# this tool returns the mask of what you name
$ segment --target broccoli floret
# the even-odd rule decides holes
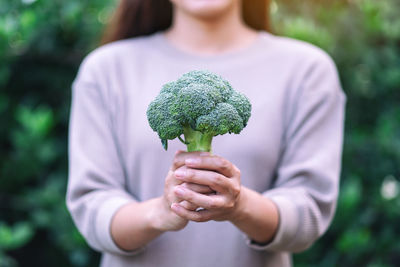
[[[211,143],[214,136],[230,133],[239,134],[244,127],[246,126],[251,114],[251,105],[247,97],[241,93],[234,90],[230,84],[219,75],[206,71],[191,71],[181,76],[178,80],[165,84],[162,88],[159,95],[151,102],[147,110],[147,115],[150,126],[159,136],[165,149],[167,149],[167,141],[177,138],[187,145],[188,151],[204,151],[211,152]],[[180,137],[184,134],[184,140]]]

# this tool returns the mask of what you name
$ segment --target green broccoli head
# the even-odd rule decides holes
[[[165,84],[162,88],[159,95],[150,103],[147,111],[147,115],[150,126],[159,136],[165,149],[167,149],[167,140],[178,138],[188,146],[188,151],[211,151],[211,145],[212,137],[229,133],[233,133],[238,134],[246,126],[251,114],[251,105],[247,97],[233,89],[231,85],[219,75],[206,71],[191,71],[181,76],[178,80]],[[185,137],[184,141],[181,137],[182,133]]]

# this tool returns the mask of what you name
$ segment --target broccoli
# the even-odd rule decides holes
[[[219,75],[206,71],[192,71],[182,75],[178,80],[167,83],[163,86],[159,94],[149,105],[147,112],[147,116],[150,126],[159,136],[165,150],[167,150],[169,140],[177,138],[185,144],[189,152],[194,151],[204,151],[211,152],[211,143],[214,136],[230,133],[239,134],[244,127],[246,126],[251,114],[251,104],[246,96],[234,90],[230,84]],[[184,134],[184,140],[180,137]]]

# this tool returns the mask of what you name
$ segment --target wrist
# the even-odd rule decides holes
[[[154,231],[161,233],[165,232],[165,228],[163,225],[164,217],[163,215],[164,205],[162,197],[160,197],[149,200],[149,210],[147,218],[148,224],[150,228]]]
[[[246,219],[247,215],[247,208],[248,193],[248,189],[243,186],[241,186],[241,189],[239,194],[238,199],[236,203],[234,211],[233,211],[230,219],[228,220],[234,224],[240,223],[241,222]]]
[[[251,239],[262,244],[266,243],[272,240],[278,228],[279,220],[279,215],[278,210],[274,202],[255,191],[242,187],[239,200],[238,200],[237,208],[233,214],[234,215],[230,221]]]

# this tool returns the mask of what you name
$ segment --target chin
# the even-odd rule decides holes
[[[212,18],[220,16],[227,12],[236,4],[241,1],[237,0],[170,0],[175,7],[180,9],[186,13],[197,17],[208,18]]]

